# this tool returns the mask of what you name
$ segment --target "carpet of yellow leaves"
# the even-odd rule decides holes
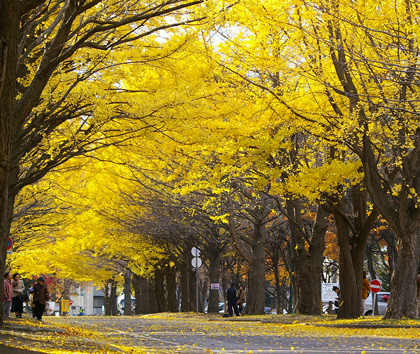
[[[141,323],[141,319],[148,319],[147,336],[159,335],[168,330],[165,324],[171,323],[177,329],[177,333],[193,334],[204,334],[208,337],[227,336],[227,337],[253,335],[284,337],[320,337],[343,338],[359,336],[363,338],[393,338],[418,339],[420,330],[420,320],[411,320],[385,321],[378,317],[372,318],[352,320],[338,320],[330,316],[321,316],[317,317],[293,315],[245,316],[237,318],[221,318],[220,316],[189,313],[185,314],[174,314],[164,313],[144,316],[116,317],[86,317],[82,318],[66,317],[45,317],[44,322],[38,322],[28,317],[21,319],[6,320],[6,326],[0,329],[0,344],[52,354],[103,353],[113,353],[120,352],[133,354],[178,352],[182,349],[182,345],[175,350],[156,348],[152,350],[148,347],[142,346],[142,342],[146,336],[142,331],[142,327],[135,327],[137,323]],[[172,333],[168,331],[167,335],[169,341]],[[213,352],[206,347],[206,352]]]

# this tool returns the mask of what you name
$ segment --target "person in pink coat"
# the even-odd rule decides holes
[[[13,288],[12,283],[12,276],[10,272],[6,272],[4,276],[4,285],[3,304],[4,316],[6,317],[10,317],[10,312],[12,301]]]

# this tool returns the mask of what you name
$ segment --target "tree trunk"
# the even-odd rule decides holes
[[[363,276],[363,268],[366,245],[370,232],[379,214],[378,208],[374,208],[368,215],[367,210],[367,196],[366,189],[359,185],[354,185],[351,190],[351,200],[352,214],[350,218],[345,211],[349,209],[349,205],[344,203],[345,197],[334,199],[332,208],[336,227],[339,249],[340,303],[338,314],[338,318],[358,318],[361,314],[361,307]]]
[[[407,228],[407,234],[399,235],[399,253],[395,269],[391,278],[391,294],[388,307],[384,318],[389,319],[406,317],[411,318],[416,318],[416,312],[417,279],[419,262],[419,238],[418,231]],[[393,294],[398,294],[398,296],[393,296]],[[409,231],[413,232],[410,235]]]
[[[124,275],[124,315],[127,316],[132,315],[132,310],[131,291],[131,280],[132,274],[131,269],[127,268]]]
[[[416,139],[416,144],[402,160],[401,173],[401,179],[396,179],[401,186],[398,198],[390,199],[388,186],[385,187],[377,166],[377,161],[372,144],[366,135],[363,140],[363,152],[362,161],[369,192],[375,204],[396,234],[399,248],[399,252],[394,271],[391,277],[391,293],[385,319],[398,319],[404,317],[415,318],[416,286],[415,278],[418,270],[419,252],[420,211],[417,206],[417,202],[410,197],[411,188],[414,188],[416,194],[420,194],[420,176],[418,171],[420,164],[420,141]]]
[[[191,266],[189,266],[188,277],[189,303],[189,311],[196,311],[196,298],[197,300],[196,291],[196,282],[197,284],[196,275],[196,271],[193,271]]]
[[[184,312],[188,312],[190,311],[189,304],[188,275],[187,267],[185,263],[179,265],[180,269],[180,273],[181,293],[181,311]]]
[[[247,293],[247,303],[246,310],[247,314],[254,315],[259,315],[264,314],[265,300],[265,259],[258,258],[253,263],[250,267],[249,278]]]
[[[176,292],[176,269],[177,268],[168,266],[166,270],[165,278],[166,280],[167,299],[167,303],[168,311],[171,312],[178,312],[178,306]]]
[[[112,316],[116,316],[118,315],[117,300],[117,285],[115,281],[113,280],[111,284],[110,293],[110,315]]]
[[[266,256],[265,252],[266,240],[266,219],[269,214],[269,206],[266,198],[261,198],[257,199],[244,190],[243,192],[246,197],[254,203],[252,211],[249,213],[253,220],[252,223],[253,231],[252,235],[238,235],[237,228],[234,218],[232,200],[229,196],[227,204],[230,211],[229,216],[229,230],[233,245],[249,264],[249,271],[248,290],[244,289],[247,293],[247,304],[244,312],[253,315],[259,315],[264,313],[265,301],[265,264]],[[243,246],[241,246],[245,241],[251,247],[252,251]]]
[[[354,235],[350,238],[350,231],[349,226],[342,212],[344,207],[340,204],[334,207],[334,220],[336,227],[339,246],[339,260],[340,282],[340,301],[338,314],[338,318],[358,318],[361,314],[362,282],[363,269],[364,249],[366,242],[359,238],[362,244],[356,246],[355,243],[358,235]]]
[[[265,300],[265,236],[266,231],[265,229],[265,225],[258,224],[260,225],[254,225],[254,242],[252,248],[254,257],[250,265],[247,298],[246,313],[253,315],[257,315],[264,314]]]
[[[117,308],[117,297],[116,290],[117,290],[115,281],[114,280],[110,280],[104,290],[105,298],[105,315],[108,316],[116,316],[118,311]]]
[[[147,314],[151,312],[150,309],[148,290],[148,283],[147,279],[138,275],[134,273],[132,278],[133,286],[135,294],[135,304],[136,302],[135,311],[136,314]]]
[[[311,238],[309,246],[307,245],[304,237],[300,236],[297,240],[298,248],[296,258],[297,259],[295,271],[296,287],[298,294],[298,300],[296,312],[309,315],[319,315],[321,312],[321,294],[322,268],[325,235],[328,224],[327,218],[329,214],[322,207],[318,207]],[[300,225],[300,207],[295,212],[295,216],[298,220]]]
[[[12,168],[11,156],[14,118],[14,103],[16,92],[16,67],[18,60],[17,56],[18,50],[18,42],[20,18],[20,0],[0,0],[0,204],[0,274],[5,274],[6,268],[7,245],[10,232],[11,215],[10,204],[10,194],[9,190],[10,182],[10,175]],[[0,298],[3,299],[3,281],[0,281]],[[0,325],[3,325],[3,311],[0,311]]]
[[[156,268],[154,278],[154,291],[156,302],[157,308],[157,312],[165,312],[167,309],[167,304],[165,291],[164,286],[164,276],[161,270]]]
[[[147,288],[148,300],[150,308],[150,313],[154,313],[158,312],[158,308],[157,301],[155,293],[155,288],[154,283],[148,280],[147,283]]]
[[[357,268],[353,262],[352,252],[350,244],[350,232],[349,227],[341,211],[344,209],[341,203],[337,206],[334,206],[334,221],[336,226],[338,243],[339,243],[339,263],[340,285],[340,298],[338,314],[338,318],[358,318],[361,313],[361,287],[357,284],[362,282],[362,278],[360,275],[360,281],[358,281],[355,269]]]
[[[220,278],[220,253],[217,252],[211,255],[210,256],[209,275],[211,284],[219,284]],[[208,302],[208,313],[219,313],[219,289],[211,289],[210,287],[210,292]]]
[[[281,297],[282,291],[280,279],[279,262],[279,253],[280,251],[277,245],[274,249],[272,259],[272,264],[275,281],[275,285],[276,301],[276,305],[277,313],[279,314],[281,309],[282,311],[283,309],[283,302]]]

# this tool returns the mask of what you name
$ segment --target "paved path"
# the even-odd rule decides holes
[[[115,348],[119,346],[148,348],[152,350],[157,350],[161,353],[181,353],[185,354],[206,353],[248,353],[279,354],[292,353],[319,354],[323,353],[358,354],[389,354],[420,353],[420,339],[394,338],[389,338],[374,336],[349,336],[344,334],[340,336],[334,328],[320,330],[307,327],[290,327],[282,325],[264,324],[258,322],[202,321],[174,318],[123,317],[117,318],[91,317],[74,317],[60,320],[106,334],[106,341]]]
[[[29,351],[30,350],[17,349],[9,347],[2,345],[0,345],[0,353],[3,354],[38,354],[41,352]]]

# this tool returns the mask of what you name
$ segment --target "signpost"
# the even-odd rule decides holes
[[[199,302],[198,295],[198,271],[202,264],[202,261],[200,257],[201,251],[197,248],[192,246],[191,253],[193,256],[193,260],[192,258],[191,263],[196,272],[196,311],[198,314],[198,300]]]
[[[211,290],[219,290],[220,286],[219,287],[219,283],[211,283]]]
[[[11,237],[9,237],[8,240],[7,250],[7,254],[12,254],[13,241]]]
[[[375,308],[375,304],[376,294],[377,293],[380,291],[381,287],[381,282],[377,279],[373,279],[370,284],[372,294],[372,317],[374,317]]]

